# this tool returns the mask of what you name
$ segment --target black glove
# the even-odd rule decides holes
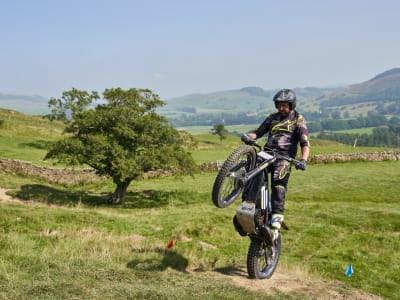
[[[250,145],[254,144],[255,142],[255,140],[251,139],[245,132],[243,135],[242,133],[241,139],[245,144]]]
[[[307,166],[306,160],[302,159],[295,165],[296,169],[304,170],[302,171],[306,170],[306,164]]]

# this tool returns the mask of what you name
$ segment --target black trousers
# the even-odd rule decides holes
[[[290,175],[290,163],[284,160],[277,160],[270,166],[269,166],[267,171],[262,172],[249,181],[246,186],[243,193],[243,201],[254,201],[259,206],[261,199],[261,195],[260,191],[262,186],[268,184],[268,173],[270,173],[271,181],[271,206],[273,214],[284,214],[285,198],[288,183]]]

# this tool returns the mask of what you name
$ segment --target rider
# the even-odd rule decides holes
[[[296,166],[297,169],[305,170],[310,150],[309,137],[308,131],[305,120],[302,115],[295,110],[296,106],[296,96],[293,90],[287,89],[282,89],[274,96],[273,100],[278,111],[277,113],[270,114],[256,130],[250,131],[242,135],[242,139],[245,143],[260,138],[266,134],[268,135],[265,147],[270,149],[277,150],[280,154],[295,158],[299,143],[301,148],[301,160]],[[274,235],[277,236],[284,218],[284,204],[286,191],[290,173],[290,165],[289,161],[277,159],[271,166],[271,193],[272,221],[271,226],[274,231]],[[260,190],[265,174],[262,172],[251,181],[250,181],[243,194],[243,201],[252,201],[258,199]]]

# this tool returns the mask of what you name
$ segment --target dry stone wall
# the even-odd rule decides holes
[[[0,172],[8,172],[38,176],[44,178],[50,182],[65,184],[70,184],[70,185],[101,180],[101,178],[96,174],[94,169],[89,168],[69,169],[40,166],[35,165],[30,162],[8,159],[4,158],[0,158]],[[400,151],[385,151],[381,152],[358,153],[344,154],[312,155],[309,160],[309,164],[314,164],[335,163],[353,161],[375,161],[400,160]],[[221,166],[224,161],[216,161],[199,165],[199,172],[203,173],[217,171]],[[145,178],[161,176],[170,176],[170,173],[160,170],[156,170],[146,173],[143,177]]]
[[[82,182],[90,182],[96,180],[100,180],[100,177],[96,175],[95,170],[89,168],[79,169],[70,169],[54,168],[43,166],[39,166],[35,165],[30,162],[8,159],[4,158],[0,158],[0,172],[6,172],[31,175],[42,177],[51,182],[65,184],[78,184]]]
[[[396,160],[400,160],[400,151],[383,151],[381,152],[369,152],[361,153],[339,154],[317,155],[310,156],[309,162],[318,164],[325,163],[333,163],[353,161],[381,161]]]

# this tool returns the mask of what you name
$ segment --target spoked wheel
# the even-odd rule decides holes
[[[249,277],[252,278],[263,279],[271,277],[277,266],[279,260],[281,249],[281,237],[280,234],[278,238],[275,242],[275,246],[270,246],[264,241],[260,239],[255,238],[251,238],[251,243],[249,247],[247,259],[247,268]]]
[[[254,148],[250,146],[241,146],[234,151],[227,159],[222,166],[215,180],[212,192],[212,198],[213,202],[217,207],[222,208],[229,206],[242,192],[244,188],[237,179],[237,177],[254,168],[256,161],[256,152]]]

